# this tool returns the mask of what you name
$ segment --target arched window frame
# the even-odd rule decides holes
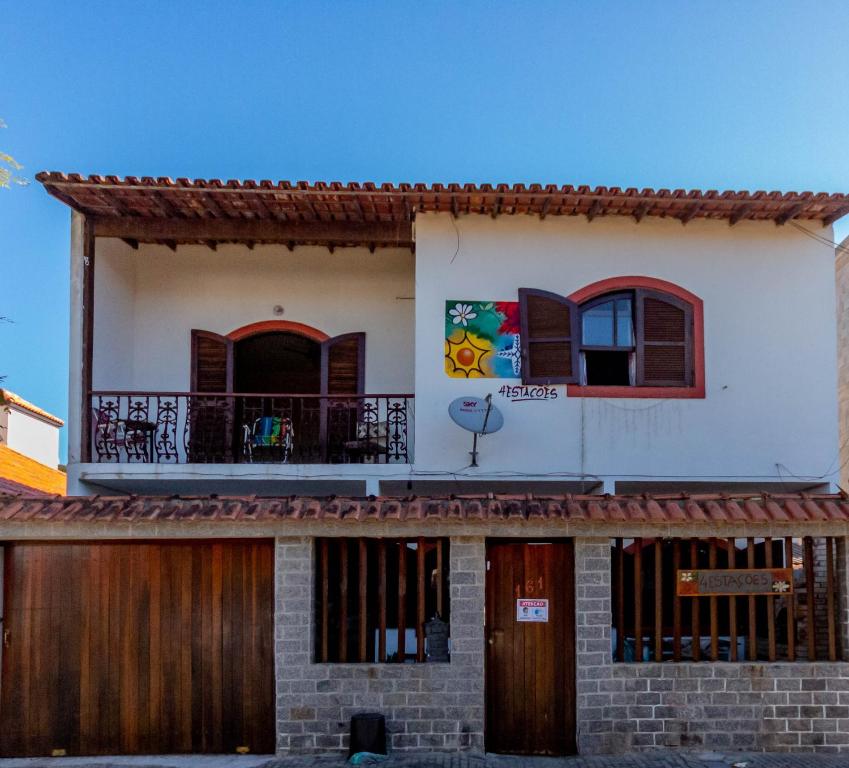
[[[574,397],[688,399],[703,399],[705,394],[704,321],[703,302],[698,296],[671,282],[646,276],[621,276],[602,280],[584,287],[560,299],[566,304],[576,309],[572,348],[573,354],[577,356],[582,345],[581,311],[594,305],[594,299],[607,300],[615,294],[632,294],[634,302],[634,327],[638,369],[635,384],[624,386],[588,385],[579,383],[575,376],[565,381],[549,383],[567,383],[567,396]],[[687,334],[685,339],[688,380],[685,386],[658,384],[644,385],[639,350],[645,346],[642,330],[643,323],[638,315],[642,300],[653,295],[683,309],[687,316]],[[519,291],[520,307],[524,306],[523,297],[537,291],[523,287]],[[526,353],[523,362],[523,383],[532,383],[525,369]],[[527,339],[522,339],[523,353],[527,348]]]
[[[691,336],[688,340],[689,367],[692,372],[691,383],[685,386],[671,386],[641,385],[640,357],[638,353],[638,373],[636,386],[593,386],[576,383],[567,385],[567,396],[572,397],[685,399],[705,399],[704,311],[703,302],[698,296],[671,282],[647,276],[622,276],[601,280],[584,287],[565,297],[583,309],[594,299],[610,294],[643,291],[645,295],[658,294],[666,301],[677,304],[689,312],[689,327]],[[635,332],[638,349],[641,341],[642,322],[635,302]]]

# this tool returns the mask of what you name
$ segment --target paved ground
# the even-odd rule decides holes
[[[775,754],[710,753],[700,752],[662,751],[637,753],[614,757],[534,758],[448,754],[397,755],[376,764],[385,768],[731,768],[848,768],[849,755]],[[291,768],[332,768],[348,765],[343,757],[298,757],[275,759],[269,756],[220,756],[107,757],[0,759],[0,768]]]

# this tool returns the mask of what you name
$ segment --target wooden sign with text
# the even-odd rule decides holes
[[[793,572],[791,568],[766,568],[762,569],[719,569],[677,570],[677,596],[710,596],[776,594],[793,594]]]

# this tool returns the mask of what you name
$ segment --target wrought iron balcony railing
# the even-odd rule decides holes
[[[140,463],[163,464],[207,463],[349,463],[402,464],[411,462],[414,398],[411,394],[343,395],[238,394],[226,393],[120,392],[97,391],[91,394],[89,455],[83,459],[98,463]]]

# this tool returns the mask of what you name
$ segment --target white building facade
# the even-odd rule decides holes
[[[227,751],[322,752],[349,748],[351,718],[369,711],[385,716],[390,748],[489,751],[526,754],[598,753],[658,747],[845,751],[849,676],[849,501],[840,490],[835,273],[830,224],[849,211],[848,196],[532,187],[304,184],[39,175],[47,190],[72,208],[69,493],[64,503],[0,499],[0,533],[15,568],[6,595],[28,594],[26,584],[49,584],[63,560],[95,571],[68,571],[79,622],[90,634],[65,640],[72,648],[109,647],[121,639],[96,633],[100,622],[114,617],[85,591],[111,569],[132,575],[111,584],[131,607],[132,638],[114,652],[135,670],[118,687],[72,665],[58,671],[64,693],[45,699],[60,712],[68,696],[91,697],[90,721],[38,730],[26,716],[39,700],[11,695],[31,658],[16,647],[0,692],[0,735],[11,707],[23,713],[0,740],[0,754]],[[173,710],[153,704],[155,687],[122,688],[137,673],[156,681],[175,669],[188,676]],[[464,409],[496,408],[504,427],[477,437],[451,420],[450,403]],[[231,678],[230,657],[244,663],[237,680],[257,695],[237,703],[215,681]],[[190,655],[160,632],[159,614],[193,641]],[[54,615],[38,614],[40,625],[20,611],[35,648]],[[117,722],[98,730],[97,707],[116,695]],[[44,559],[40,546],[54,538],[56,556]],[[139,706],[148,727],[130,727]]]

